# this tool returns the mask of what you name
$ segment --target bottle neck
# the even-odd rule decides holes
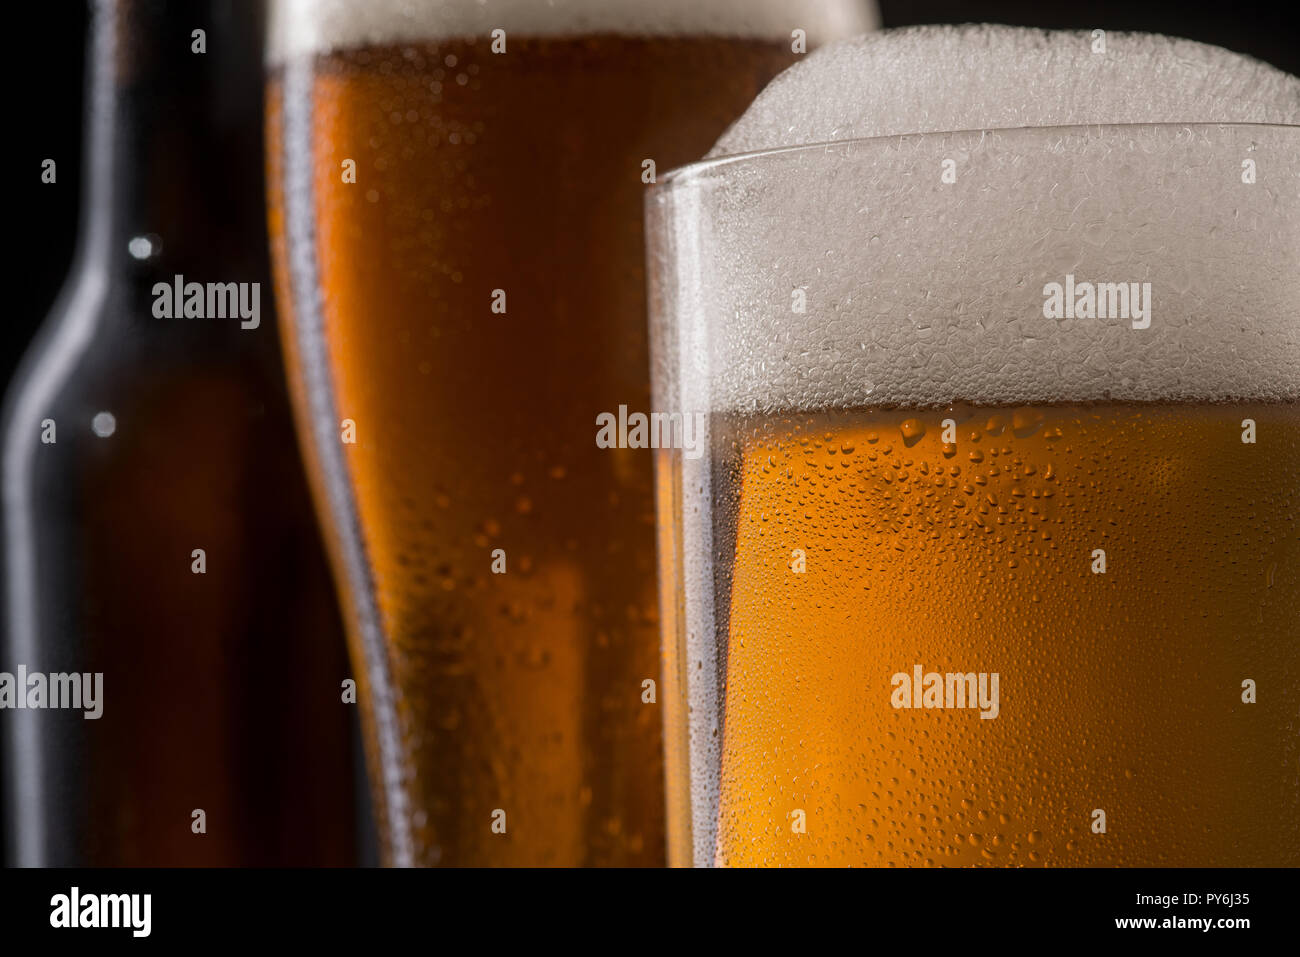
[[[264,232],[261,139],[261,5],[243,0],[202,0],[177,4],[163,0],[97,0],[93,7],[89,49],[82,255],[112,270],[142,260],[160,268],[202,270],[205,263],[230,271],[229,259],[248,262],[259,247],[248,239]]]

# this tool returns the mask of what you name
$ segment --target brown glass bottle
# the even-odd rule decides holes
[[[90,35],[84,201],[77,253],[66,285],[7,396],[3,428],[5,635],[0,672],[102,673],[102,717],[88,721],[79,710],[15,709],[0,712],[5,750],[10,862],[25,865],[343,865],[355,861],[351,718],[339,688],[348,671],[329,580],[308,500],[281,378],[266,251],[261,163],[261,16],[256,3],[105,0],[94,5]],[[160,317],[158,284],[172,284],[244,283],[245,304],[257,288],[258,318]],[[206,832],[194,830],[199,809]]]

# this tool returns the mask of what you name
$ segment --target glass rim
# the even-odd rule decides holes
[[[834,148],[915,139],[971,134],[1039,132],[1093,130],[1150,129],[1202,129],[1211,128],[1300,130],[1300,124],[1227,121],[1173,121],[1161,122],[1062,124],[1038,126],[1002,127],[977,127],[949,130],[899,133],[821,141],[794,145],[765,148],[698,160],[669,170],[650,188],[653,193],[703,177],[717,169],[750,163],[757,163],[776,156],[804,152],[826,152]]]

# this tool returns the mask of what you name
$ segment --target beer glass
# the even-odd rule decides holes
[[[598,416],[649,407],[641,194],[657,172],[699,157],[762,87],[810,44],[870,28],[873,9],[859,0],[716,1],[411,2],[274,4],[268,103],[270,225],[284,335],[300,428],[348,619],[386,861],[396,864],[655,864],[664,858],[651,456],[647,449],[598,446]]]
[[[702,865],[1298,865],[1300,640],[1300,127],[1260,124],[1136,124],[938,133],[853,140],[707,160],[668,175],[647,197],[664,632],[670,841],[674,862]]]

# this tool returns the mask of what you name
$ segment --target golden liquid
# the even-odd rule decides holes
[[[323,296],[322,328],[338,417],[356,421],[357,443],[344,448],[356,516],[325,515],[336,531],[355,521],[364,544],[398,701],[402,760],[418,862],[430,864],[658,864],[664,857],[660,705],[643,703],[643,681],[659,678],[651,461],[645,451],[598,449],[596,415],[649,406],[642,235],[643,160],[653,158],[660,172],[699,157],[766,82],[795,58],[784,43],[715,39],[530,39],[511,36],[508,55],[493,55],[483,39],[334,53],[288,69],[310,68],[311,103],[284,103],[284,76],[272,77],[269,98],[271,221],[286,339],[316,334],[289,291],[289,257],[299,242],[284,212],[286,168],[312,161],[313,249]],[[285,155],[286,114],[308,110],[314,157]],[[321,397],[305,395],[297,346],[287,350],[301,405],[320,409]],[[340,181],[345,157],[356,162],[356,184]],[[496,549],[505,550],[506,574],[492,574]],[[506,314],[490,309],[497,289],[506,292]],[[492,832],[492,814],[506,813],[506,834]],[[354,616],[353,659],[362,663]]]
[[[714,498],[734,538],[734,560],[717,627],[726,635],[725,702],[716,860],[733,865],[1300,865],[1300,635],[1300,410],[1292,404],[1166,406],[1112,405],[826,414],[715,422],[714,446],[725,454],[735,499]],[[891,677],[921,664],[926,672],[999,673],[1000,715],[984,721],[977,710],[894,709]],[[941,421],[956,419],[956,444],[945,444]],[[1256,422],[1257,442],[1242,443],[1244,419]],[[1257,683],[1258,702],[1244,704],[1242,683]],[[1095,549],[1105,550],[1105,574],[1093,574]],[[807,557],[803,574],[791,570],[796,548]],[[1105,811],[1105,833],[1093,832],[1095,809]],[[806,833],[796,833],[797,810],[806,814]]]

